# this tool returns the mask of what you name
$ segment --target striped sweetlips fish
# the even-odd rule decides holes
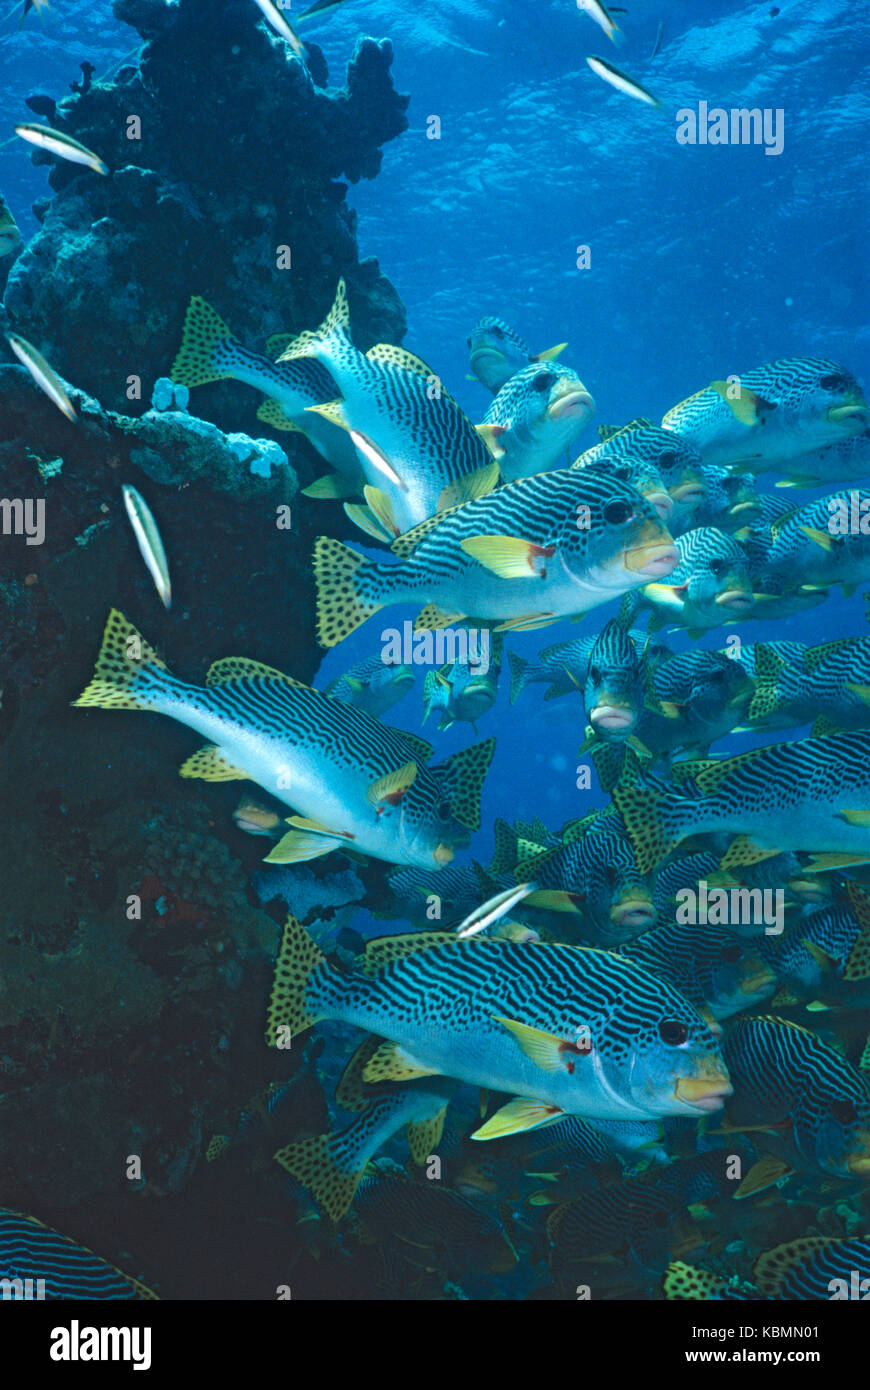
[[[677,551],[654,509],[635,489],[592,468],[581,472],[563,469],[519,480],[422,524],[393,542],[397,564],[370,561],[330,537],[318,537],[313,560],[318,594],[318,636],[322,646],[334,646],[379,609],[392,604],[425,601],[417,626],[435,629],[468,618],[503,629],[539,627],[610,601],[635,586],[669,574],[677,561]]]
[[[385,1039],[363,1069],[366,1081],[397,1081],[440,1074],[515,1097],[474,1133],[481,1140],[536,1127],[566,1113],[602,1118],[655,1118],[667,1114],[696,1116],[718,1110],[731,1088],[715,1036],[696,1010],[672,987],[633,963],[595,949],[425,932],[368,941],[362,969],[354,975],[335,972],[300,924],[292,916],[287,922],[276,967],[266,1038],[273,1045],[326,1019],[354,1024]]]
[[[502,319],[494,316],[484,316],[478,322],[467,339],[471,370],[481,383],[496,394],[512,376],[530,364],[555,360],[567,345],[563,343],[534,355],[518,333]]]
[[[364,494],[368,508],[348,507],[349,515],[371,534],[387,541],[441,510],[489,491],[498,482],[498,470],[483,440],[428,366],[405,348],[380,343],[364,355],[351,341],[346,288],[342,279],[328,316],[319,328],[299,334],[286,345],[278,363],[314,360],[326,367],[337,388],[330,398],[307,409],[349,432],[358,452],[367,483]]]
[[[501,388],[477,429],[496,460],[505,482],[553,469],[572,446],[594,413],[594,401],[577,374],[563,364],[552,363],[544,365],[532,365],[519,371]]]
[[[793,1022],[770,1016],[759,1016],[736,1020],[722,1045],[734,1088],[733,1100],[729,1101],[724,1127],[726,1134],[745,1128],[769,1130],[785,1163],[796,1169],[844,1176],[870,1177],[870,1076],[813,1033]]]
[[[168,715],[211,740],[184,763],[181,775],[215,781],[250,778],[298,813],[289,819],[290,829],[267,857],[269,862],[285,863],[311,859],[342,847],[392,862],[433,869],[451,861],[455,848],[469,844],[471,830],[479,828],[481,787],[495,746],[492,739],[461,751],[436,768],[426,766],[433,748],[415,736],[398,732],[354,707],[308,687],[259,662],[230,656],[211,665],[204,689],[179,681],[121,613],[111,610],[92,681],[74,704],[81,707],[148,710]]]
[[[771,539],[761,562],[757,561],[762,589],[783,593],[793,589],[822,589],[842,584],[844,593],[850,595],[857,584],[866,582],[870,576],[870,490],[847,489],[813,500],[771,523]]]
[[[680,530],[706,497],[706,486],[700,453],[692,444],[641,416],[620,428],[600,427],[601,442],[586,451],[573,462],[572,467],[581,468],[598,465],[614,468],[622,464],[632,469],[631,481],[657,506],[666,521],[677,512],[680,517]]]
[[[647,785],[617,786],[611,793],[634,843],[641,872],[649,872],[686,836],[716,831],[729,831],[736,837],[721,860],[723,868],[761,860],[783,850],[816,851],[806,870],[811,872],[870,860],[870,731],[858,731],[776,744],[727,758],[702,761],[683,767],[695,774],[680,792],[647,778]]]
[[[828,358],[790,357],[777,360],[725,381],[717,381],[672,408],[663,418],[662,427],[689,441],[700,451],[704,462],[764,471],[816,449],[865,433],[870,422],[870,409],[853,374]]]
[[[52,1300],[80,1299],[93,1300],[156,1300],[157,1295],[138,1280],[124,1273],[75,1241],[50,1228],[34,1216],[0,1207],[0,1281],[20,1281],[22,1291],[19,1297]]]

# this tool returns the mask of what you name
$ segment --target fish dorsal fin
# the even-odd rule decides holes
[[[313,349],[322,345],[324,340],[338,333],[346,337],[349,333],[350,320],[345,279],[340,279],[331,309],[319,327],[315,331],[307,330],[293,337],[278,357],[278,361],[290,360],[302,356],[310,355]]]
[[[227,657],[216,660],[209,666],[206,676],[206,687],[208,688],[236,681],[259,678],[275,681],[302,689],[308,689],[305,685],[286,674],[259,661],[244,657]]]
[[[853,647],[858,639],[852,638],[838,639],[809,648],[804,654],[803,659],[805,669],[812,674],[831,656],[840,651]]]
[[[653,425],[653,421],[645,417],[636,417],[621,427],[603,425],[598,427],[599,440],[606,442],[615,437],[649,427]]]
[[[690,1300],[718,1300],[726,1286],[725,1280],[714,1273],[675,1260],[667,1266],[662,1283],[662,1290],[667,1301]]]
[[[294,339],[294,334],[290,332],[279,332],[269,336],[266,340],[265,345],[265,353],[273,360],[278,360],[281,354],[284,350]]]
[[[332,424],[349,432],[351,428],[348,419],[345,401],[341,398],[336,398],[328,401],[305,407],[306,413],[317,414]]]
[[[455,753],[437,768],[433,770],[450,803],[452,814],[462,824],[475,832],[480,826],[480,801],[483,783],[495,750],[495,738],[491,737]]]
[[[561,1119],[564,1113],[561,1109],[543,1101],[522,1097],[516,1097],[498,1109],[482,1126],[470,1134],[470,1139],[483,1141],[500,1138],[538,1128]]]
[[[231,764],[216,745],[206,745],[186,759],[179,770],[181,776],[187,778],[199,778],[213,782],[249,779],[249,773]]]
[[[518,881],[528,881],[537,877],[541,870],[553,861],[563,848],[562,844],[532,854],[525,858],[519,857],[517,862],[512,871]]]
[[[365,1037],[351,1055],[342,1074],[335,1091],[335,1099],[338,1105],[347,1110],[357,1112],[364,1110],[371,1099],[371,1093],[364,1079],[364,1071],[367,1064],[377,1051],[383,1041],[378,1035],[370,1034]]]
[[[756,1261],[753,1270],[754,1280],[758,1286],[761,1299],[777,1298],[785,1277],[798,1265],[814,1254],[838,1243],[837,1237],[822,1236],[820,1237],[803,1237],[785,1243],[761,1254]]]
[[[494,838],[495,844],[494,853],[489,866],[489,873],[494,874],[510,873],[517,863],[517,844],[518,838],[515,829],[503,818],[497,817],[494,824]]]
[[[278,401],[268,397],[259,407],[256,413],[256,419],[276,430],[293,432],[304,433],[300,426],[295,423],[284,410]]]
[[[598,812],[591,812],[585,816],[572,819],[565,823],[560,833],[562,841],[566,845],[581,839],[597,818]]]
[[[405,348],[394,344],[380,343],[368,350],[365,355],[371,361],[382,365],[398,367],[430,379],[438,384],[438,398],[448,400],[455,405],[453,398],[446,392],[437,375],[425,361]]]
[[[412,1162],[419,1166],[423,1165],[436,1150],[442,1136],[447,1110],[446,1103],[436,1114],[424,1120],[410,1122],[406,1127],[406,1137]]]
[[[453,932],[433,931],[424,930],[369,939],[366,944],[363,966],[366,976],[373,976],[395,962],[417,952],[447,945],[460,947],[464,944]]]
[[[421,522],[409,530],[396,537],[391,544],[391,550],[401,558],[405,558],[413,553],[424,538],[439,525],[459,506],[464,504],[459,503],[456,507],[452,507],[437,513]]]
[[[384,1040],[378,1047],[366,1063],[363,1070],[363,1079],[371,1084],[387,1081],[409,1081],[420,1077],[439,1074],[438,1068],[432,1068],[405,1050],[401,1044],[391,1040]]]
[[[764,747],[732,756],[730,758],[702,760],[708,764],[695,774],[695,781],[702,792],[709,793],[716,791],[721,784],[731,772],[752,762],[761,754],[767,751]]]
[[[412,751],[419,762],[426,763],[431,757],[434,750],[432,744],[416,734],[411,733],[403,729],[392,730],[408,747]]]
[[[688,782],[695,780],[702,774],[708,770],[718,768],[720,760],[707,758],[699,758],[695,759],[683,759],[673,764],[670,770],[671,780],[677,785],[682,787]]]
[[[443,515],[457,507],[475,499],[489,494],[498,484],[500,473],[498,462],[493,462],[464,475],[444,487],[439,497],[436,510],[437,514]]]
[[[604,424],[600,424],[597,428],[598,437],[601,442],[606,442],[613,437],[621,432],[622,427],[618,426]]]

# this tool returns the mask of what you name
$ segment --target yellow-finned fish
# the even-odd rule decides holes
[[[662,103],[637,81],[606,60],[596,56],[589,56],[586,60],[591,70],[616,89],[626,94],[655,107],[660,107]]]
[[[99,156],[69,135],[47,126],[33,123],[21,123],[15,126],[15,133],[22,139],[67,161],[87,167],[102,175],[108,175],[110,169]]]
[[[576,0],[578,9],[588,14],[591,18],[614,43],[620,43],[623,37],[618,25],[614,22],[610,14],[600,0]]]
[[[167,610],[171,607],[171,587],[165,550],[153,515],[139,492],[130,485],[123,485],[122,490],[124,504],[143,559],[154,581],[158,594]]]
[[[7,340],[13,352],[37,384],[70,421],[77,421],[77,414],[59,377],[33,345],[18,334],[8,334]]]

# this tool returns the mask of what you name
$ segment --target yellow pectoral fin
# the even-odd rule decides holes
[[[355,494],[357,489],[354,483],[336,473],[323,475],[301,490],[301,494],[309,498],[322,500],[329,499],[342,499]]]
[[[830,972],[834,970],[838,962],[833,958],[809,938],[803,938],[801,943],[809,953],[815,962],[823,972]]]
[[[475,1140],[487,1140],[505,1137],[511,1134],[533,1129],[552,1122],[560,1118],[564,1112],[557,1107],[539,1100],[516,1097],[498,1110],[494,1115],[469,1136]]]
[[[494,628],[493,632],[514,631],[530,631],[552,625],[556,620],[556,615],[551,612],[544,612],[525,615],[505,621]]]
[[[554,1071],[567,1066],[565,1056],[577,1057],[588,1054],[591,1049],[582,1047],[559,1036],[501,1016],[493,1016],[496,1022],[500,1022],[515,1039],[523,1052],[536,1066],[545,1071]]]
[[[870,686],[857,684],[850,682],[844,682],[844,688],[855,695],[865,703],[870,704]]]
[[[732,385],[725,381],[716,380],[710,383],[711,387],[726,402],[735,418],[741,423],[749,427],[757,425],[762,412],[770,407],[769,403],[756,393],[746,388],[740,388],[736,397],[731,395]]]
[[[842,810],[836,813],[839,818],[846,821],[848,824],[860,827],[870,826],[870,809],[857,809],[855,810]]]
[[[833,540],[830,534],[815,528],[802,525],[798,525],[798,529],[804,532],[808,538],[825,550],[830,551],[833,549]]]
[[[181,776],[187,778],[201,778],[212,782],[246,779],[250,776],[245,770],[233,766],[225,757],[216,745],[207,745],[188,758],[182,765],[179,771]]]
[[[495,459],[492,463],[465,475],[445,486],[439,497],[436,509],[437,513],[445,512],[453,507],[489,494],[497,485],[501,473]]]
[[[500,437],[507,432],[507,426],[489,423],[474,425],[476,432],[486,445],[494,460],[498,461],[505,455],[505,451],[500,442]]]
[[[433,1068],[415,1058],[394,1041],[385,1041],[376,1050],[363,1069],[363,1078],[366,1082],[399,1081],[410,1080],[420,1077],[439,1074],[437,1068]]]
[[[341,398],[315,405],[305,407],[306,411],[320,415],[331,423],[346,430],[350,430],[351,427],[345,412],[345,403]]]
[[[681,611],[685,605],[685,586],[674,586],[655,582],[643,586],[642,593],[649,601],[661,607]]]
[[[870,854],[854,854],[834,852],[815,854],[804,867],[804,872],[812,874],[827,872],[831,870],[870,863]]]
[[[566,341],[544,350],[534,356],[533,360],[543,362],[556,360],[568,345]]]
[[[735,1199],[741,1199],[758,1193],[778,1184],[792,1175],[795,1171],[785,1160],[768,1156],[755,1163],[743,1179],[734,1194]]]
[[[572,896],[567,891],[542,889],[534,892],[527,897],[526,901],[528,905],[559,912],[572,913],[582,915]]]
[[[501,535],[481,535],[467,538],[461,542],[461,548],[481,564],[500,578],[511,579],[540,577],[546,572],[534,563],[537,559],[543,561],[555,555],[555,546],[542,547],[524,538]]]
[[[376,806],[385,803],[395,806],[401,799],[415,780],[418,769],[416,761],[412,760],[398,769],[375,780],[367,790],[367,799],[370,805]]]
[[[371,485],[366,485],[364,489],[365,500],[377,520],[392,540],[400,534],[400,527],[396,521],[391,499],[384,491]]]
[[[374,515],[369,507],[361,504],[345,502],[343,508],[348,518],[364,532],[377,540],[389,545],[393,539],[393,534],[384,528]]]
[[[334,840],[316,832],[305,832],[297,830],[292,830],[287,832],[264,859],[264,863],[283,864],[305,862],[332,852],[337,846]]]

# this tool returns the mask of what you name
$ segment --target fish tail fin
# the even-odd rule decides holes
[[[356,1154],[351,1150],[360,1146],[344,1143],[366,1117],[362,1116],[345,1130],[333,1135],[310,1136],[287,1146],[275,1153],[274,1159],[305,1187],[332,1221],[337,1224],[349,1209],[364,1171],[368,1156],[364,1153]]]
[[[290,1039],[310,1028],[322,1018],[327,1017],[308,996],[316,978],[325,977],[329,974],[324,955],[299,921],[290,914],[286,922],[276,963],[274,979],[268,1010],[266,1041],[269,1046],[289,1047]]]
[[[181,345],[170,370],[170,377],[173,382],[190,388],[229,378],[233,375],[229,361],[221,362],[221,350],[235,341],[230,329],[213,308],[201,296],[193,296],[185,315]]]
[[[726,1281],[717,1275],[697,1267],[690,1266],[680,1261],[675,1261],[667,1266],[662,1285],[665,1299],[669,1301],[686,1300],[717,1300],[721,1298],[726,1288]]]
[[[527,673],[530,663],[511,649],[508,654],[510,669],[510,703],[512,707],[527,684]]]
[[[328,347],[330,340],[337,338],[349,340],[350,321],[346,285],[343,277],[338,283],[335,299],[329,312],[316,330],[305,330],[291,339],[280,355],[277,360],[281,361],[310,356],[328,356]]]
[[[317,593],[317,634],[320,645],[331,648],[346,637],[382,607],[383,603],[360,592],[360,570],[372,565],[370,561],[331,537],[318,537],[314,550],[314,571]]]
[[[667,803],[667,794],[657,788],[623,783],[613,787],[611,795],[614,803],[622,818],[635,851],[638,868],[641,873],[649,873],[663,860],[678,841],[678,837],[673,837],[666,826],[664,813]]]
[[[438,774],[456,819],[475,832],[480,826],[480,805],[483,783],[495,750],[495,738],[491,737],[454,754],[432,772]]]
[[[755,647],[755,677],[756,685],[747,714],[748,719],[753,722],[761,719],[775,712],[781,702],[778,687],[778,679],[786,665],[769,646],[759,642]]]
[[[163,662],[130,621],[116,609],[111,609],[107,620],[92,679],[83,692],[72,703],[77,707],[147,710],[155,708],[155,696],[174,682]]]

